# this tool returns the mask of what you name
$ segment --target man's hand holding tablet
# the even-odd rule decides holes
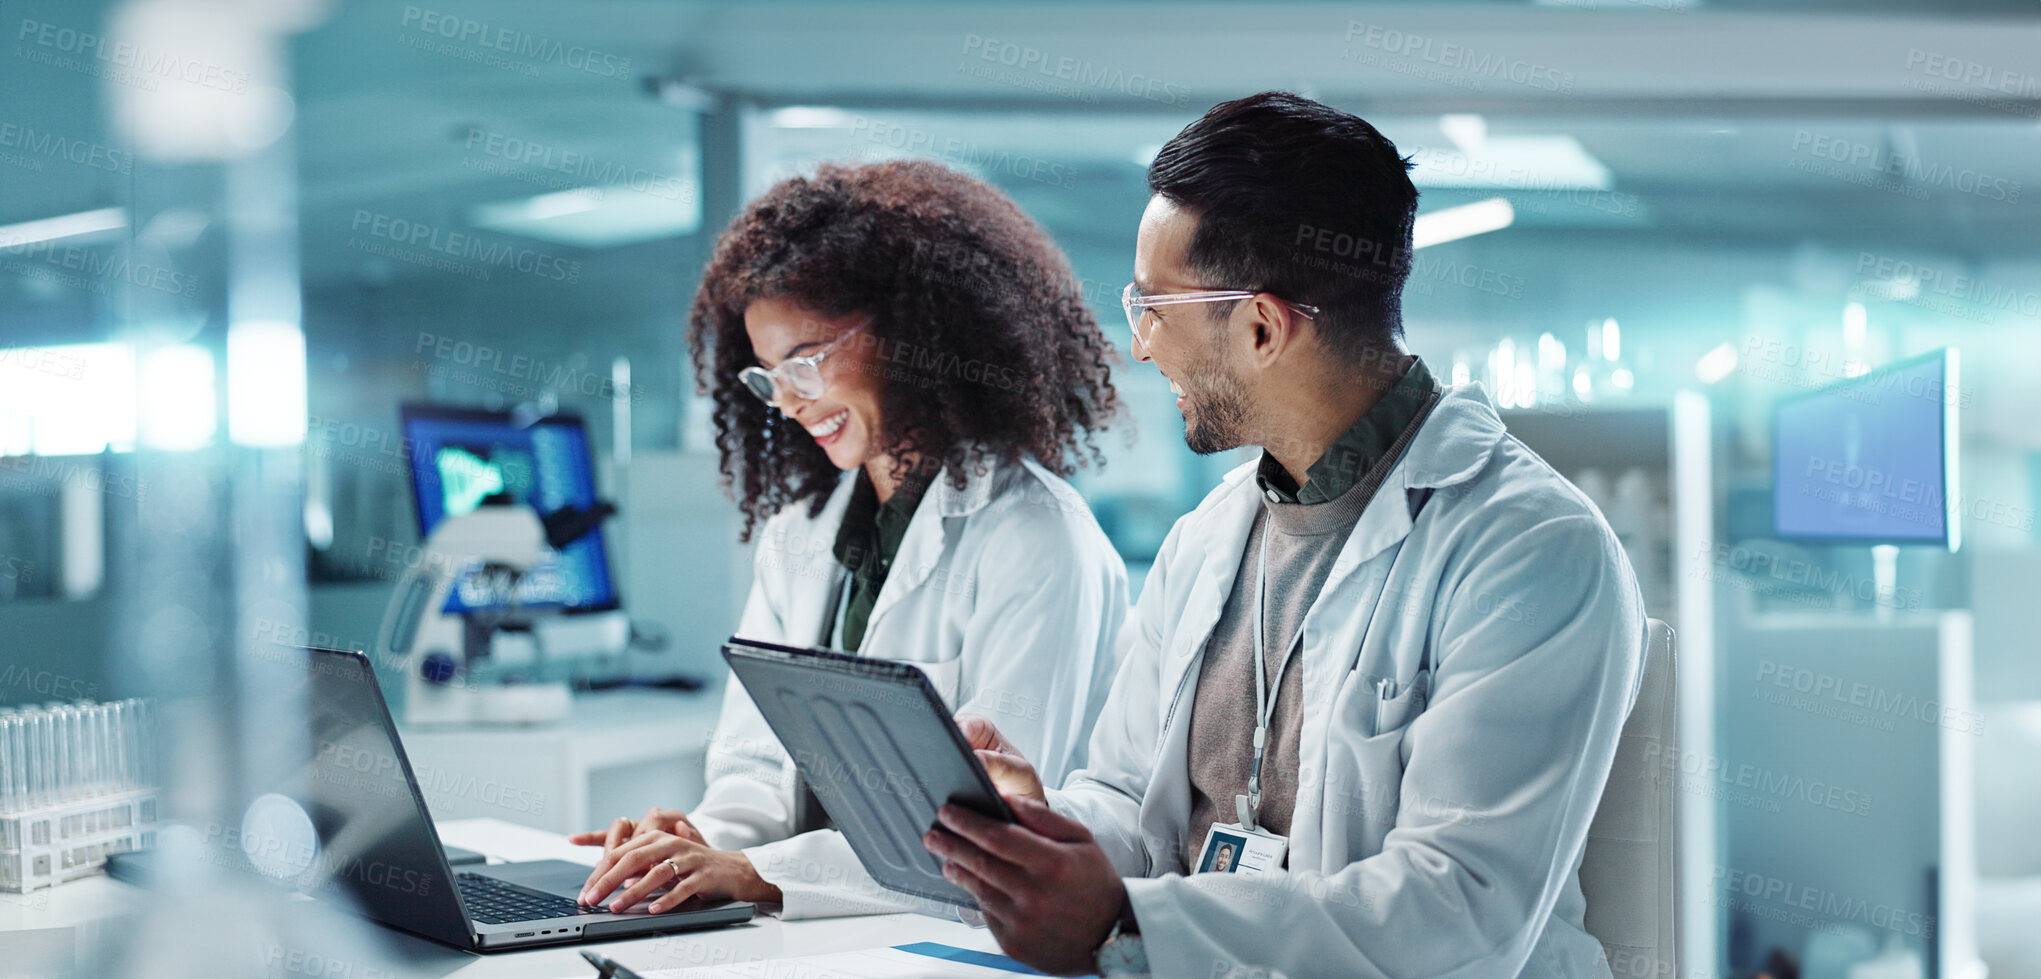
[[[1001,822],[952,804],[938,810],[939,827],[925,834],[923,842],[930,852],[944,859],[944,877],[976,897],[987,924],[1004,949],[1026,949],[1015,958],[1051,974],[1073,975],[1094,972],[1094,953],[1121,917],[1128,900],[1119,874],[1086,827],[1050,809],[1034,767],[984,718],[961,714],[956,723],[1017,818],[1017,823]]]
[[[723,653],[744,689],[867,871],[884,888],[964,908],[976,905],[974,897],[944,876],[941,860],[925,850],[923,835],[939,824],[938,810],[948,805],[971,810],[996,823],[1017,818],[981,757],[988,756],[1025,800],[1044,798],[1032,765],[986,723],[978,735],[983,751],[963,732],[922,668],[915,664],[732,637]]]

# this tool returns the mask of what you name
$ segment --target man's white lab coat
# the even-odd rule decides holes
[[[1586,497],[1512,437],[1477,385],[1447,390],[1354,528],[1304,623],[1300,768],[1287,871],[1256,877],[1183,874],[1189,804],[1187,729],[1205,645],[1237,576],[1259,498],[1252,462],[1236,470],[1170,533],[1146,581],[1130,627],[1135,633],[1091,743],[1088,766],[1049,796],[1054,808],[1088,825],[1124,876],[1151,967],[1157,976],[1308,975],[1444,979],[1607,976],[1603,950],[1584,929],[1577,865],[1639,678],[1646,631],[1641,594],[1615,536]],[[1249,752],[1251,731],[1228,749]]]

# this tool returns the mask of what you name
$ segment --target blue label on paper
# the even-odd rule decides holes
[[[1039,976],[1044,974],[1026,966],[1011,958],[1000,954],[960,948],[932,942],[922,942],[893,947],[897,950],[1018,974]]]

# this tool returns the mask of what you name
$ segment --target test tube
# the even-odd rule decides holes
[[[98,795],[102,790],[101,783],[102,767],[97,728],[97,705],[89,702],[73,705],[76,727],[74,737],[78,750],[76,761],[79,783],[78,795],[82,798]]]
[[[57,729],[47,710],[35,710],[29,719],[29,776],[33,781],[28,802],[35,808],[41,808],[55,802],[55,784],[57,780],[57,747],[55,735]]]
[[[60,800],[67,801],[77,798],[81,786],[79,778],[80,749],[77,736],[77,711],[73,706],[57,702],[51,708],[56,728],[59,753],[59,776],[61,788]]]
[[[94,740],[97,746],[98,772],[98,791],[103,795],[120,791],[116,753],[116,738],[110,704],[98,704],[93,709]]]
[[[79,799],[89,798],[97,793],[97,769],[96,746],[93,734],[92,704],[87,703],[67,705],[71,725],[73,797]]]
[[[67,704],[60,709],[65,721],[68,758],[66,778],[70,786],[68,796],[72,799],[82,799],[89,795],[91,788],[91,771],[90,746],[86,708],[73,704]]]
[[[125,740],[125,753],[128,759],[130,787],[139,789],[149,787],[147,764],[149,746],[145,735],[146,704],[134,698],[123,702],[123,736]]]
[[[33,716],[25,711],[17,711],[11,719],[15,737],[12,750],[14,793],[17,810],[25,810],[35,807],[32,776],[35,765],[33,750]]]
[[[162,739],[164,735],[161,717],[156,703],[149,701],[137,701],[137,732],[141,740],[141,775],[144,786],[151,788],[160,788],[163,777]]]
[[[108,790],[107,781],[107,761],[104,738],[101,726],[102,705],[95,703],[85,703],[78,707],[81,729],[81,741],[86,747],[85,764],[83,768],[87,795],[92,796],[104,795]]]
[[[68,750],[67,727],[58,705],[49,705],[43,710],[46,753],[49,766],[48,785],[48,805],[60,804],[68,798]]]
[[[110,792],[124,792],[134,787],[130,780],[128,744],[125,728],[127,701],[117,701],[104,706]]]
[[[21,799],[16,787],[19,767],[15,757],[17,719],[16,712],[10,709],[0,709],[0,813],[11,813],[21,806]]]
[[[15,756],[19,762],[15,769],[16,804],[19,809],[33,808],[35,801],[33,795],[33,716],[26,708],[14,711],[13,719],[16,737]]]
[[[48,805],[54,801],[55,781],[54,765],[56,757],[54,742],[54,721],[46,708],[39,706],[32,709],[31,721],[32,725],[30,744],[33,752],[30,762],[32,775],[36,783],[37,807]]]
[[[67,802],[78,798],[81,788],[80,769],[81,753],[78,738],[78,721],[76,708],[59,703],[52,706],[52,712],[55,719],[59,757],[60,800]]]
[[[70,707],[73,720],[73,737],[74,749],[73,762],[76,784],[74,795],[78,798],[88,798],[98,793],[98,757],[95,733],[94,704],[77,704]]]
[[[109,774],[106,741],[103,729],[103,705],[92,703],[81,706],[81,721],[84,727],[83,735],[85,743],[89,746],[89,792],[93,795],[103,795],[109,790],[108,779]]]
[[[32,763],[29,751],[31,718],[24,712],[14,711],[6,718],[11,734],[8,762],[10,792],[15,810],[19,811],[31,808],[33,803],[30,794],[29,769]]]
[[[14,850],[22,848],[15,835],[18,824],[8,817],[23,807],[15,786],[19,769],[15,761],[15,746],[19,740],[16,730],[18,724],[15,712],[9,709],[0,709],[0,850]],[[0,867],[0,883],[10,883],[5,869]]]
[[[23,807],[33,809],[45,803],[41,796],[45,767],[42,757],[43,734],[42,729],[43,720],[40,710],[28,707],[19,716],[20,754],[22,765],[21,783]]]

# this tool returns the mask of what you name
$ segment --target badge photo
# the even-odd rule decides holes
[[[1193,873],[1237,873],[1250,876],[1282,868],[1287,848],[1287,839],[1263,831],[1246,829],[1238,824],[1214,823],[1209,829]]]

